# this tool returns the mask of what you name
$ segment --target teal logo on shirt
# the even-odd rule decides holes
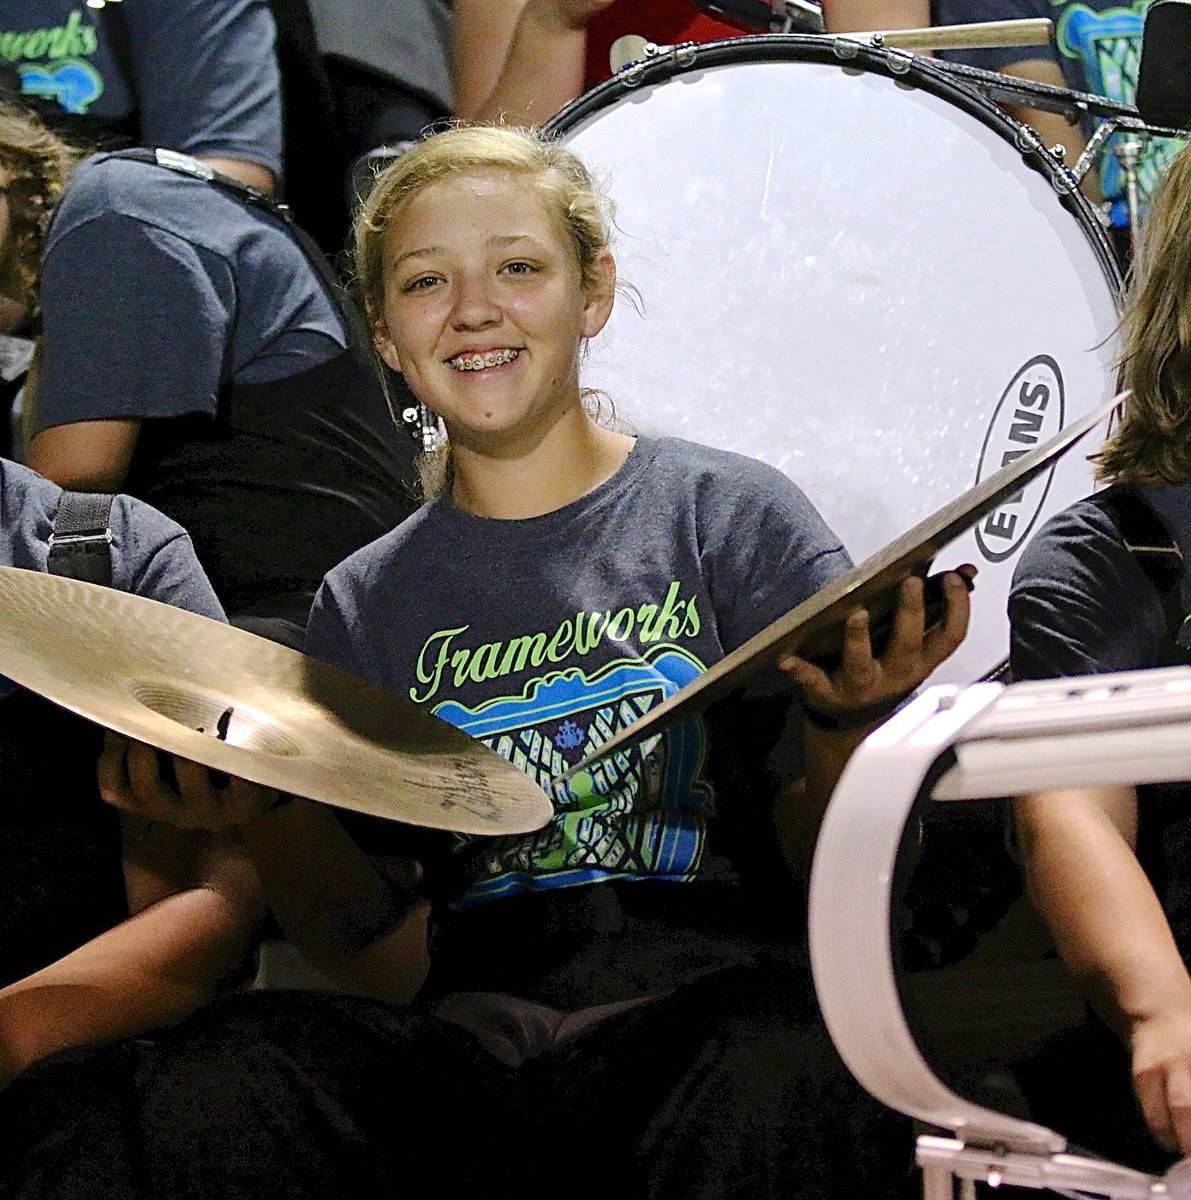
[[[27,64],[18,68],[24,93],[53,101],[66,111],[75,114],[85,114],[91,105],[102,94],[103,86],[101,77],[88,63],[73,60],[50,68],[35,64]]]
[[[1081,61],[1090,91],[1124,103],[1134,104],[1138,76],[1145,16],[1150,0],[1136,0],[1133,4],[1096,11],[1085,4],[1069,5],[1056,27],[1056,43],[1063,56]],[[1146,200],[1184,143],[1178,139],[1148,138],[1137,170],[1140,195]],[[1102,155],[1100,169],[1102,194],[1109,199],[1120,197],[1124,191],[1124,174],[1115,154],[1109,150]]]
[[[68,113],[85,114],[104,91],[103,77],[87,59],[96,54],[100,44],[97,31],[81,9],[74,9],[63,25],[31,30],[0,30],[0,57],[16,65],[21,78],[23,92],[56,102]]]

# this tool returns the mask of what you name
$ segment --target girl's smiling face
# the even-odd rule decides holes
[[[384,243],[384,308],[373,329],[377,347],[386,362],[401,373],[420,400],[443,419],[456,444],[511,450],[538,438],[561,413],[581,405],[578,373],[581,343],[601,330],[611,312],[616,271],[609,252],[599,257],[592,286],[583,287],[576,250],[562,218],[553,214],[534,178],[495,169],[451,175],[422,188],[390,216]]]

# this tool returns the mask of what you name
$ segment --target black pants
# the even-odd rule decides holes
[[[68,1053],[31,1070],[0,1094],[0,1128],[6,1129],[0,1195],[40,1200],[220,1197],[224,1200],[350,1200],[438,1195],[501,1200],[538,1195],[635,1200],[743,1200],[905,1196],[913,1143],[908,1123],[866,1097],[842,1067],[819,1020],[806,977],[734,967],[602,1021],[571,1041],[514,1069],[500,1064],[461,1028],[418,1011],[356,998],[315,993],[251,993],[220,1002],[154,1042]]]

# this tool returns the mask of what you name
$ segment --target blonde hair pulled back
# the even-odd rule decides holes
[[[402,206],[422,189],[449,177],[488,171],[501,171],[532,180],[550,211],[560,221],[572,243],[585,289],[595,284],[596,263],[609,244],[611,221],[610,204],[581,162],[558,141],[538,130],[514,127],[477,125],[455,127],[431,136],[397,159],[377,180],[357,218],[354,230],[354,263],[356,283],[370,321],[381,320],[384,304],[383,250],[386,230]]]
[[[553,137],[537,129],[494,125],[455,126],[430,136],[400,157],[380,174],[356,218],[353,236],[355,287],[371,327],[383,320],[385,297],[384,245],[391,222],[398,220],[401,208],[418,193],[440,180],[476,173],[503,172],[531,181],[549,211],[561,224],[574,250],[582,287],[588,291],[597,284],[597,263],[609,246],[613,207],[582,162]],[[423,456],[421,467],[423,493],[430,497],[448,488],[452,479],[449,447]],[[585,401],[603,405],[598,394],[585,392]]]

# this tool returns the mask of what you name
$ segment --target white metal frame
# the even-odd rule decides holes
[[[816,989],[830,1034],[847,1066],[866,1089],[887,1105],[956,1136],[919,1138],[917,1159],[924,1172],[924,1200],[952,1200],[958,1179],[965,1197],[978,1180],[1123,1200],[1191,1197],[1191,1159],[1158,1178],[1108,1162],[1067,1153],[1065,1138],[1050,1129],[981,1107],[955,1094],[934,1075],[911,1035],[897,990],[890,933],[891,888],[902,835],[919,799],[966,800],[1006,796],[1047,787],[1191,780],[1191,667],[1038,683],[932,688],[870,736],[852,757],[831,799],[816,848],[810,890],[810,948]]]

